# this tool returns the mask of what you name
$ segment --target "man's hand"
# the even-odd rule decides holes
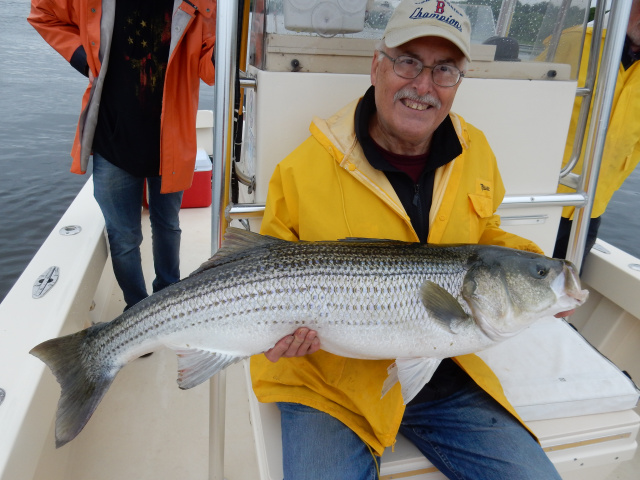
[[[273,362],[277,362],[282,357],[295,357],[302,356],[314,353],[320,349],[320,342],[315,331],[305,327],[301,327],[295,331],[293,335],[286,336],[277,342],[274,347],[264,353],[267,359]]]
[[[572,310],[561,312],[554,315],[554,317],[558,318],[562,318],[570,316],[576,311],[576,309],[572,309]]]

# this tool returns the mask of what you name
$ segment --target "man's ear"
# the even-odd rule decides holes
[[[374,87],[376,84],[377,72],[378,66],[380,62],[380,54],[376,51],[374,51],[374,53],[371,66],[371,83]]]

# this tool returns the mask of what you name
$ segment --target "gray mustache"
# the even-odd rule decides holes
[[[404,98],[417,102],[424,103],[428,104],[437,109],[439,109],[442,105],[438,98],[430,94],[420,95],[416,94],[414,90],[405,88],[397,92],[394,96],[394,102]]]

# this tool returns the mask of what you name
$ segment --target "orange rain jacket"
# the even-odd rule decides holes
[[[160,174],[162,178],[162,194],[184,190],[191,186],[195,164],[197,145],[195,125],[198,106],[200,79],[212,86],[215,78],[212,57],[215,40],[216,0],[176,0],[172,19],[170,51],[164,87],[161,123],[161,145]],[[86,53],[88,66],[96,79],[88,85],[83,97],[81,113],[71,153],[73,160],[71,172],[81,174],[86,172],[92,146],[102,88],[107,69],[104,59],[108,59],[114,20],[116,0],[32,0],[31,9],[28,20],[44,39],[69,62],[81,46]]]
[[[369,164],[354,132],[355,101],[327,120],[314,119],[310,127],[311,136],[278,165],[270,181],[261,233],[292,241],[301,240],[316,241],[355,237],[380,238],[419,242],[411,222],[386,175]],[[397,384],[381,399],[380,394],[391,360],[364,360],[340,357],[321,350],[305,357],[283,358],[272,364],[263,354],[251,357],[251,374],[254,391],[261,402],[292,402],[307,405],[334,416],[350,428],[380,456],[385,448],[394,444],[404,410],[400,388]],[[505,191],[495,157],[483,133],[451,112],[451,117],[463,150],[461,155],[436,171],[428,242],[436,244],[474,243],[499,245],[542,253],[534,243],[500,229],[500,218],[495,213],[503,198]],[[479,385],[516,417],[516,412],[509,403],[496,376],[478,356],[469,354],[454,359]]]

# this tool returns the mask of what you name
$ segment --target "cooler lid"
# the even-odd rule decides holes
[[[212,163],[210,158],[207,154],[205,150],[199,147],[197,150],[195,168],[195,172],[206,171],[212,171]]]

